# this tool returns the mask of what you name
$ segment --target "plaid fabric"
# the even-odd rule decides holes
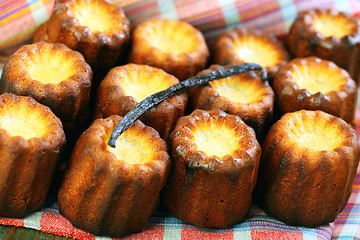
[[[250,27],[258,27],[267,32],[271,32],[279,36],[283,36],[287,32],[297,13],[304,10],[316,7],[332,7],[355,15],[360,13],[360,2],[356,0],[320,0],[316,1],[304,0],[262,0],[258,1],[244,0],[143,0],[112,0],[118,5],[123,7],[134,26],[143,21],[154,18],[163,18],[180,19],[189,22],[202,31],[210,42],[222,31],[240,24]],[[334,223],[316,228],[294,227],[286,225],[268,216],[254,204],[244,222],[227,229],[201,229],[183,222],[175,218],[166,210],[160,207],[152,215],[144,231],[125,237],[125,239],[276,239],[351,239],[360,238],[360,199],[359,195],[360,183],[360,170],[354,182],[352,194],[346,207]],[[49,17],[54,0],[2,0],[0,4],[0,73],[8,54],[12,52],[20,45],[29,41],[35,29]],[[58,235],[82,239],[110,239],[112,238],[96,236],[73,227],[69,221],[59,214],[55,198],[56,194],[52,191],[42,209],[22,219],[0,218],[0,224],[26,227]],[[357,131],[360,135],[360,106],[355,121]]]

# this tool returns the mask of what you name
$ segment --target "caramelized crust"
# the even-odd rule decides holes
[[[291,52],[296,57],[316,56],[322,59],[331,60],[341,67],[347,70],[354,80],[357,82],[359,81],[359,67],[360,61],[359,46],[360,36],[360,24],[359,20],[348,15],[342,12],[338,12],[333,9],[312,9],[314,10],[305,11],[299,14],[290,29],[287,40],[288,45]]]
[[[68,48],[62,44],[55,44],[42,42],[23,46],[16,52],[10,56],[4,68],[0,83],[0,93],[6,92],[33,97],[37,101],[51,108],[54,113],[61,119],[65,131],[69,137],[79,131],[86,120],[88,115],[88,106],[91,82],[92,78],[92,71],[89,65],[85,61],[81,54]]]
[[[73,151],[68,169],[58,195],[59,210],[75,226],[95,234],[119,237],[142,230],[151,214],[159,202],[159,193],[165,184],[171,164],[166,145],[155,130],[137,121],[118,138],[116,148],[111,150],[107,143],[113,130],[122,117],[114,116],[104,119],[97,119],[80,137]]]
[[[263,152],[261,158],[256,196],[266,211],[272,216],[289,225],[300,225],[308,227],[314,227],[332,222],[346,205],[352,190],[352,184],[357,170],[360,153],[355,130],[343,120],[339,118],[321,111],[312,111],[303,110],[285,114],[270,130],[263,145]]]
[[[266,70],[270,79],[273,78],[278,70],[289,61],[290,57],[284,47],[273,35],[262,33],[260,30],[248,29],[241,27],[236,27],[232,30],[225,31],[219,35],[212,49],[213,63],[224,65],[235,65],[245,63],[247,62],[256,63],[263,66]]]
[[[162,200],[164,205],[178,218],[197,226],[208,227],[228,227],[243,220],[248,211],[252,201],[252,191],[255,186],[261,150],[260,146],[256,139],[254,130],[248,126],[237,116],[227,114],[220,110],[205,111],[196,109],[192,114],[179,119],[174,130],[170,136],[170,141],[173,164],[173,169],[163,193]]]
[[[65,141],[65,137],[61,122],[52,112],[49,108],[36,102],[33,98],[14,95],[14,94],[5,93],[0,96],[0,187],[0,215],[6,217],[22,218],[26,215],[39,209],[45,201],[48,190],[59,161]]]
[[[273,88],[276,94],[276,101],[279,109],[282,114],[295,111],[302,109],[313,110],[321,110],[339,117],[350,123],[353,121],[356,107],[357,91],[356,83],[351,78],[347,72],[337,66],[332,62],[313,57],[306,58],[298,58],[291,61],[279,71],[274,80],[273,84]]]
[[[116,67],[112,69],[101,83],[98,90],[94,118],[105,118],[112,115],[118,115],[123,116],[133,108],[136,104],[154,93],[164,90],[173,85],[179,83],[178,79],[160,69],[145,65],[135,64],[127,64],[127,65]],[[181,93],[165,100],[145,113],[140,119],[146,124],[156,129],[162,138],[166,139],[173,129],[178,118],[183,117],[187,101],[187,97],[186,93]]]
[[[253,71],[236,76],[209,82],[209,84],[197,86],[189,90],[189,96],[194,109],[202,109],[206,110],[219,109],[233,115],[237,115],[241,117],[243,121],[254,129],[260,142],[265,136],[267,131],[272,123],[273,117],[274,97],[274,92],[267,82],[262,81],[258,75]],[[213,65],[208,69],[204,70],[199,73],[200,74],[225,68],[223,66],[217,65]]]
[[[95,72],[101,71],[105,72],[113,66],[118,57],[124,50],[130,37],[130,23],[124,14],[123,10],[105,0],[60,0],[56,2],[54,10],[49,20],[40,27],[35,33],[33,41],[35,42],[39,41],[56,42],[63,43],[72,49],[82,53],[86,61],[91,65]]]
[[[132,45],[130,55],[130,62],[141,64],[145,64],[163,69],[165,71],[175,76],[181,81],[191,77],[198,73],[200,70],[204,69],[209,57],[209,52],[204,38],[201,32],[188,23],[179,21],[164,19],[158,19],[156,20],[149,20],[138,25],[134,30],[132,36]]]

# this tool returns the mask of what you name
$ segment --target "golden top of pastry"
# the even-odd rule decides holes
[[[266,97],[265,92],[266,94],[266,88],[259,87],[259,81],[250,81],[246,74],[242,74],[236,76],[225,78],[218,80],[209,82],[209,85],[217,92],[222,96],[227,98],[231,101],[235,103],[241,103],[246,104],[258,101]]]
[[[184,53],[190,53],[198,50],[199,46],[202,46],[203,42],[203,38],[199,34],[198,30],[197,30],[190,24],[185,22],[166,19],[158,19],[145,22],[139,25],[136,29],[137,33],[141,33],[145,40],[147,38],[147,42],[154,47],[165,52],[177,54]]]
[[[80,26],[88,27],[92,32],[101,32],[105,34],[111,36],[112,32],[117,32],[120,26],[123,21],[123,16],[119,14],[118,8],[114,5],[106,1],[98,0],[93,1],[85,0],[75,0],[69,2],[69,8],[72,13],[73,17],[77,19]]]
[[[272,66],[277,64],[282,61],[282,54],[283,53],[279,52],[277,45],[276,47],[273,42],[268,39],[261,36],[248,34],[249,35],[239,35],[239,37],[233,40],[234,48],[239,58],[245,62],[256,63],[264,67]]]
[[[157,68],[145,65],[135,64],[128,64],[120,67],[114,68],[113,73],[117,72],[118,77],[115,80],[117,85],[121,87],[123,91],[125,96],[131,96],[135,98],[138,103],[147,97],[157,92],[164,90],[173,85],[177,84],[179,81],[174,77],[168,74],[162,70]],[[125,70],[126,74],[120,74]]]
[[[1,95],[0,96],[0,128],[8,132],[10,136],[21,136],[26,139],[37,138],[41,138],[45,136],[54,132],[54,127],[63,129],[60,120],[53,114],[49,108],[37,102],[31,97],[23,97],[14,95],[7,93]]]
[[[312,57],[304,58],[292,60],[289,64],[288,72],[289,76],[289,81],[292,81],[298,85],[300,89],[307,89],[311,95],[320,92],[326,94],[332,91],[338,91],[342,89],[345,84],[347,84],[349,76],[346,71],[339,67],[331,61],[322,60],[318,58]]]
[[[329,37],[334,36],[340,39],[345,36],[355,34],[358,30],[358,23],[352,19],[343,14],[339,14],[338,12],[332,11],[310,11],[307,20],[313,28],[314,31],[320,33],[325,37]]]
[[[312,111],[303,110],[285,114],[277,125],[282,127],[277,131],[283,131],[287,144],[291,144],[301,149],[309,149],[315,151],[331,151],[338,147],[341,147],[348,138],[348,127],[345,121],[331,115],[322,111]]]
[[[116,156],[117,160],[126,162],[129,164],[145,164],[153,160],[153,149],[152,138],[145,134],[143,130],[138,128],[131,128],[122,133],[116,141],[116,146],[117,147],[113,148],[107,145],[107,150],[112,153]],[[111,139],[109,135],[107,140]]]

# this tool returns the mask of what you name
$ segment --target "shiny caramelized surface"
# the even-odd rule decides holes
[[[315,31],[319,32],[325,36],[326,37],[334,36],[338,38],[341,38],[347,35],[351,35],[352,34],[357,30],[357,26],[355,22],[352,20],[342,15],[319,14],[319,15],[314,14],[313,16],[312,14],[312,21],[313,19],[312,26],[313,26]]]
[[[334,91],[340,90],[342,86],[346,83],[346,78],[344,77],[343,70],[335,65],[325,61],[308,61],[304,59],[298,64],[293,64],[291,72],[291,80],[296,83],[300,89],[308,89],[309,93],[314,94],[318,92],[321,92],[325,94]]]
[[[116,22],[117,15],[116,17],[111,10],[113,6],[108,3],[97,0],[92,1],[88,0],[79,0],[75,2],[77,3],[71,6],[71,9],[75,17],[78,21],[81,26],[87,26],[91,31],[96,32],[101,32],[106,33],[114,28],[116,29],[120,27],[117,20]]]
[[[319,112],[305,111],[301,111],[294,114],[287,118],[286,129],[288,133],[288,139],[296,146],[316,150],[314,151],[328,150],[332,150],[342,145],[344,140],[346,137],[339,126],[340,125],[334,124],[332,122],[329,114],[320,114]]]
[[[39,81],[45,84],[50,83],[57,84],[73,75],[77,71],[74,68],[74,63],[68,59],[67,55],[59,50],[49,47],[38,48],[38,52],[29,54],[29,58],[27,69],[31,79]]]
[[[236,135],[236,131],[234,129],[222,124],[218,122],[203,122],[199,123],[195,129],[193,129],[193,142],[197,145],[197,150],[205,152],[209,156],[215,155],[221,158],[222,157],[228,154],[231,155],[233,152],[241,147],[241,145]]]
[[[156,48],[160,49],[164,52],[174,53],[177,54],[187,52],[192,52],[197,48],[200,41],[197,37],[198,36],[193,28],[187,24],[182,22],[167,20],[158,20],[154,21],[150,21],[147,25],[146,30],[146,36],[148,40],[149,44]]]
[[[113,153],[119,161],[124,161],[130,164],[145,164],[153,159],[153,153],[154,155],[153,146],[151,143],[151,138],[144,134],[140,129],[132,127],[127,130],[117,138],[116,142],[116,146],[117,147],[113,148],[106,144],[108,151]],[[110,136],[109,134],[107,141],[109,140]]]
[[[209,82],[210,86],[215,90],[222,96],[227,98],[233,102],[247,104],[259,100],[264,91],[261,89],[256,81],[251,81],[241,76],[244,75],[237,75],[239,76],[230,77],[214,81]]]
[[[0,128],[4,129],[12,136],[21,136],[26,139],[35,138],[40,138],[49,132],[49,126],[47,118],[44,115],[40,108],[30,107],[28,103],[24,101],[20,101],[18,104],[10,103],[5,105],[7,106],[0,107]]]
[[[124,95],[131,96],[135,98],[138,103],[147,97],[155,93],[166,89],[176,83],[173,81],[169,80],[167,73],[163,72],[163,71],[146,66],[142,65],[138,65],[128,64],[127,67],[126,76],[122,76],[122,78],[118,80],[118,83],[124,92]]]
[[[234,47],[236,52],[240,59],[244,61],[244,62],[255,63],[259,64],[264,67],[272,66],[277,64],[281,61],[281,57],[279,52],[275,44],[268,40],[268,39],[253,35],[240,35],[239,37],[233,40]]]

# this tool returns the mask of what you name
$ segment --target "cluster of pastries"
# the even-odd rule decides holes
[[[147,21],[136,26],[130,35],[130,23],[121,9],[104,0],[60,0],[56,4],[53,14],[35,33],[33,44],[25,45],[10,57],[6,64],[0,82],[0,152],[2,165],[0,185],[5,187],[0,189],[0,216],[22,217],[40,207],[44,200],[66,142],[71,146],[72,151],[58,196],[59,211],[75,226],[95,234],[119,237],[141,231],[160,201],[175,217],[200,227],[228,227],[243,221],[253,201],[262,206],[267,213],[288,224],[313,227],[332,222],[347,203],[360,156],[357,135],[351,125],[355,114],[358,76],[354,66],[356,60],[344,53],[341,58],[334,53],[347,47],[344,39],[358,34],[359,23],[347,15],[329,10],[314,10],[300,14],[291,28],[286,45],[271,35],[256,30],[239,27],[222,32],[210,49],[201,32],[188,23],[180,21],[161,19]],[[249,62],[260,64],[269,73],[269,81],[261,78],[257,70],[213,81],[173,96],[150,109],[117,139],[114,148],[107,145],[113,130],[123,117],[140,102],[155,93],[161,92],[194,76]],[[101,76],[103,70],[107,73],[101,82],[94,82],[93,76]],[[331,32],[327,26],[336,26],[336,32]],[[115,66],[119,59],[127,64]]]

